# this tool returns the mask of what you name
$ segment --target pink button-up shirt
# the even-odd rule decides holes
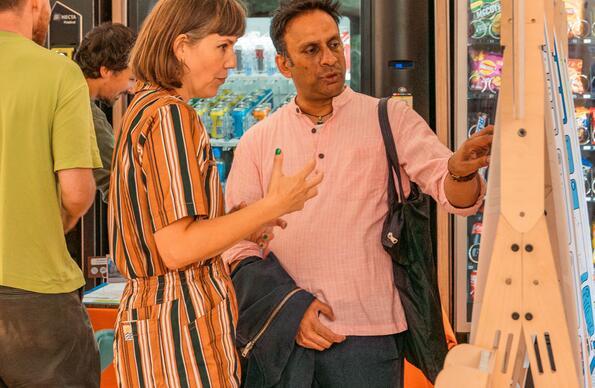
[[[346,88],[333,102],[333,116],[318,130],[292,101],[249,130],[240,141],[226,188],[226,201],[229,209],[243,201],[249,204],[263,197],[269,184],[275,150],[280,147],[284,155],[284,174],[296,174],[311,159],[316,157],[318,170],[325,174],[318,196],[307,203],[303,211],[284,216],[289,226],[284,230],[277,229],[270,247],[296,284],[333,308],[336,319],[332,322],[321,315],[322,322],[338,334],[363,336],[392,334],[405,330],[407,326],[399,296],[393,283],[392,261],[379,242],[382,227],[387,211],[387,180],[388,168],[377,112],[378,99],[363,95]],[[462,215],[474,214],[481,204],[485,189],[475,205],[467,209],[455,209],[445,196],[444,181],[447,174],[447,162],[451,152],[438,139],[422,118],[402,102],[389,101],[389,116],[400,160],[405,194],[409,195],[411,179],[448,211]],[[243,241],[222,255],[228,263],[251,256],[263,256],[255,243]]]

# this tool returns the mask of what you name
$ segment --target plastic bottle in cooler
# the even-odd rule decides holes
[[[242,66],[243,74],[250,76],[254,73],[254,64],[255,60],[254,55],[254,45],[249,33],[241,38],[237,41],[236,47],[241,47],[241,53],[236,50],[236,54],[239,59],[239,54],[241,54],[242,59]]]
[[[276,66],[275,58],[276,54],[275,49],[272,47],[265,49],[265,56],[266,58],[265,63],[267,68],[267,72],[269,76],[271,76],[275,74],[278,70]]]
[[[238,45],[236,45],[234,49],[234,51],[236,58],[236,67],[235,69],[237,73],[243,73],[244,71],[244,64],[243,51],[242,46]]]
[[[255,53],[256,65],[256,69],[258,73],[262,73],[265,72],[265,51],[264,46],[259,44],[255,46]]]

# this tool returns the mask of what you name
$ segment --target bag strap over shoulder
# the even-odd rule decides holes
[[[388,180],[389,178],[388,197],[389,203],[401,202],[405,202],[404,192],[401,181],[402,181],[399,161],[394,139],[388,115],[388,98],[383,98],[379,100],[378,109],[378,115],[388,163]],[[396,174],[398,183],[399,192],[397,197],[393,172]]]

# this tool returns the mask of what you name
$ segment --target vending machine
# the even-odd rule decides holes
[[[502,48],[499,41],[500,25],[500,0],[459,0],[455,4],[454,65],[454,142],[456,147],[463,143],[469,136],[495,121],[502,66]],[[582,153],[582,161],[586,190],[585,194],[589,205],[590,231],[583,231],[595,237],[595,174],[593,167],[595,160],[595,137],[593,133],[595,119],[595,1],[575,0],[565,0],[568,25],[566,53],[575,107],[575,114]],[[482,212],[469,218],[455,218],[454,249],[454,310],[455,332],[466,333],[470,331],[482,229]],[[489,179],[489,170],[483,172],[485,177]]]
[[[469,137],[495,122],[503,61],[503,49],[500,44],[501,0],[460,0],[455,3],[454,85],[454,144],[456,149]],[[455,332],[469,332],[470,328],[477,276],[478,262],[482,228],[482,212],[466,218],[455,217],[454,250],[454,266]],[[489,179],[489,169],[485,169],[480,172],[484,178]]]
[[[569,74],[575,107],[575,117],[582,154],[582,168],[583,168],[590,221],[591,236],[595,238],[595,174],[593,167],[595,160],[595,138],[593,130],[595,126],[595,1],[575,0],[565,0],[568,25],[568,47],[567,45]]]
[[[221,181],[224,186],[231,166],[233,151],[239,140],[255,123],[264,119],[273,112],[289,102],[295,95],[295,89],[291,81],[279,73],[275,63],[275,50],[269,34],[270,17],[250,17],[247,22],[246,34],[238,40],[234,48],[237,59],[237,67],[230,71],[226,83],[220,88],[217,96],[207,99],[195,99],[190,101],[210,136],[214,155],[217,160]],[[348,85],[352,82],[351,62],[352,22],[348,17],[343,17],[339,24],[340,35],[344,45],[347,62],[346,81]]]

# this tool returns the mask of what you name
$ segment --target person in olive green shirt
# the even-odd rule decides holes
[[[77,291],[84,283],[83,273],[68,253],[64,235],[90,207],[96,192],[91,169],[102,167],[92,125],[88,88],[80,68],[72,61],[41,46],[45,42],[50,14],[49,0],[0,0],[0,140],[0,386],[99,387],[99,357],[91,326]]]
[[[114,138],[113,130],[105,114],[97,104],[97,102],[102,102],[110,106],[123,96],[134,86],[135,78],[128,65],[130,52],[134,44],[136,37],[135,32],[122,24],[114,23],[105,23],[96,27],[87,33],[76,52],[74,58],[83,72],[89,88],[94,126],[103,167],[94,171],[94,175],[97,187],[101,194],[103,201],[107,203]]]

